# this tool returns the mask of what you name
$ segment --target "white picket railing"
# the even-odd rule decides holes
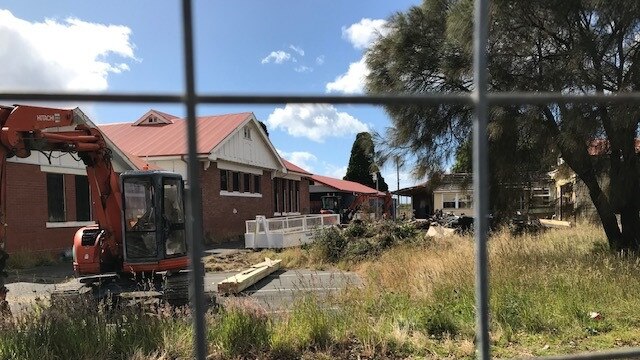
[[[278,248],[296,246],[309,243],[313,241],[313,237],[317,230],[339,224],[340,220],[339,214],[313,214],[309,215],[300,215],[287,217],[267,218],[263,216],[256,216],[255,220],[246,220],[245,247],[250,248]]]

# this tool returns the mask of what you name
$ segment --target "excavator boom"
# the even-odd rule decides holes
[[[98,129],[91,128],[83,124],[84,114],[78,109],[60,109],[17,105],[12,107],[0,106],[0,221],[4,225],[0,227],[0,248],[6,243],[6,216],[7,212],[6,189],[6,167],[7,159],[12,157],[27,158],[34,150],[46,153],[56,151],[78,154],[87,167],[87,173],[93,205],[93,213],[99,228],[105,231],[106,235],[102,251],[112,258],[109,262],[121,261],[121,252],[122,226],[121,221],[122,201],[118,183],[118,176],[112,167],[111,152]],[[75,269],[81,272],[99,272],[99,264],[94,264],[86,269]]]
[[[179,174],[157,171],[138,171],[126,172],[119,176],[113,168],[111,150],[107,145],[104,137],[98,129],[87,124],[92,124],[79,109],[61,109],[19,105],[9,106],[0,106],[0,276],[0,286],[4,286],[4,270],[7,254],[4,250],[6,239],[7,203],[6,193],[7,181],[6,173],[7,159],[13,157],[26,158],[34,151],[49,153],[55,151],[66,153],[76,153],[86,166],[95,225],[79,229],[73,241],[75,272],[80,275],[99,275],[111,272],[134,274],[168,272],[163,281],[173,284],[168,296],[173,299],[183,299],[189,279],[180,272],[187,268],[185,225],[182,178]],[[118,284],[111,292],[123,288],[122,284]]]

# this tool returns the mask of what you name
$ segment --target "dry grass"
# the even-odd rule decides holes
[[[206,315],[209,332],[209,350],[213,359],[258,358],[300,358],[319,359],[342,358],[428,358],[453,359],[474,357],[474,296],[473,241],[470,237],[456,236],[435,240],[418,233],[411,238],[393,237],[380,231],[373,237],[366,239],[367,246],[357,248],[356,257],[343,237],[327,239],[328,243],[277,252],[258,252],[246,254],[248,261],[260,261],[263,257],[283,258],[286,267],[320,267],[339,266],[360,272],[365,282],[364,287],[350,289],[322,301],[312,296],[300,296],[285,313],[269,314],[248,300],[236,301],[219,313]],[[490,239],[491,333],[492,353],[498,357],[537,356],[636,345],[640,336],[640,276],[640,259],[633,257],[608,253],[601,229],[594,226],[584,225],[577,228],[549,231],[538,236],[511,237],[506,233],[496,233]],[[35,323],[24,323],[20,333],[0,328],[0,358],[18,354],[23,358],[36,358],[42,354],[61,357],[66,354],[61,342],[73,339],[80,333],[105,339],[99,347],[79,347],[87,359],[96,354],[117,358],[154,359],[184,358],[190,356],[192,332],[188,312],[180,316],[162,314],[133,316],[120,325],[138,331],[145,331],[148,336],[129,336],[129,331],[114,331],[109,317],[87,318],[91,327],[60,317],[48,318],[34,317]],[[592,320],[588,314],[592,311],[602,313],[602,320]],[[395,234],[405,234],[407,229],[384,228]],[[44,351],[38,344],[48,344]]]

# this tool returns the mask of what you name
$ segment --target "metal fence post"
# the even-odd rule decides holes
[[[194,355],[196,359],[204,360],[207,355],[206,333],[205,320],[206,307],[204,296],[204,269],[201,265],[203,236],[202,207],[202,201],[200,187],[200,169],[197,154],[196,104],[194,60],[192,7],[191,0],[183,0],[182,2],[185,85],[185,102],[187,117],[188,156],[188,180],[190,185],[189,200],[190,212],[193,220],[188,223],[190,238],[191,285],[190,290],[191,294],[194,325]]]
[[[473,130],[473,178],[476,221],[475,228],[475,270],[476,278],[475,282],[476,296],[476,337],[477,355],[479,359],[490,359],[488,304],[489,300],[487,243],[488,217],[488,155],[487,120],[488,111],[487,92],[487,66],[486,51],[488,35],[488,0],[475,0],[474,29],[474,60],[473,64],[474,80],[474,91],[472,95],[474,103],[475,116]]]

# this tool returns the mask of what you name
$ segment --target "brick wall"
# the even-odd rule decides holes
[[[239,238],[245,233],[245,221],[255,219],[255,215],[264,215],[268,217],[273,217],[274,210],[273,197],[273,183],[270,172],[264,171],[261,177],[261,189],[262,197],[224,196],[220,196],[220,172],[215,162],[206,170],[201,169],[201,178],[203,213],[203,232],[207,241],[222,242]],[[309,189],[309,183],[307,179],[303,179],[300,184],[300,209],[302,213],[309,213],[310,206]]]
[[[46,173],[40,171],[40,166],[34,165],[11,163],[7,163],[7,235],[6,250],[10,253],[22,251],[58,254],[63,250],[72,247],[73,237],[78,228],[47,228],[48,212]],[[67,221],[75,221],[75,175],[64,174],[65,187],[66,217]]]
[[[305,178],[304,177],[300,183],[300,210],[302,214],[307,214],[311,213],[311,208],[309,188],[309,179]]]
[[[56,255],[72,246],[73,237],[78,228],[46,228],[48,217],[46,174],[36,165],[7,163],[7,238],[6,249],[10,254],[21,251],[49,253]],[[262,197],[220,196],[220,173],[215,163],[206,171],[201,169],[201,175],[203,211],[203,228],[205,236],[216,242],[225,241],[244,234],[246,220],[253,219],[258,215],[273,216],[273,183],[270,173],[265,171],[261,177],[261,187]],[[64,174],[65,194],[65,212],[67,221],[76,221],[75,175]],[[302,213],[310,213],[309,180],[304,178],[300,183],[300,209]]]
[[[270,174],[264,171],[261,177],[261,187],[262,197],[220,196],[220,173],[215,162],[210,167],[206,170],[201,169],[201,178],[203,213],[203,232],[207,241],[219,242],[226,241],[244,234],[245,220],[254,219],[256,215],[268,215],[272,208],[272,201],[271,197],[272,191]]]

